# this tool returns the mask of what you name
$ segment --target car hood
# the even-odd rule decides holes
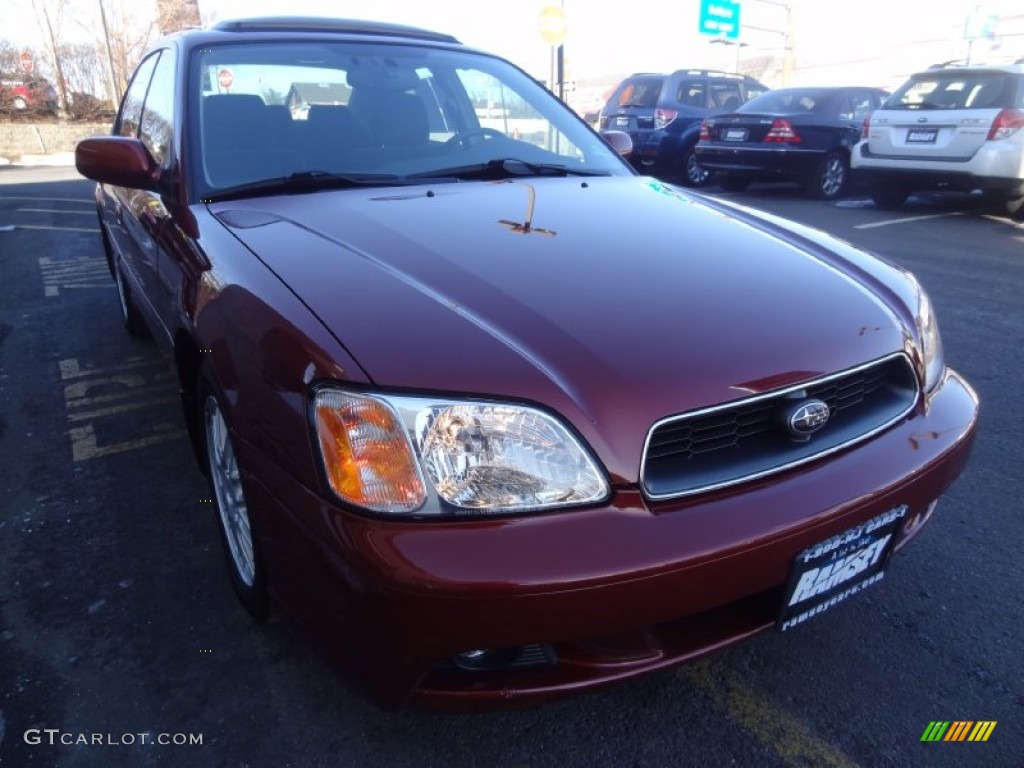
[[[886,287],[853,277],[845,262],[779,227],[644,177],[562,178],[440,184],[424,187],[347,190],[212,204],[209,210],[283,280],[347,349],[379,388],[459,393],[537,402],[566,416],[601,456],[614,476],[635,480],[646,432],[659,418],[748,396],[857,365],[904,348],[908,332],[880,296]]]

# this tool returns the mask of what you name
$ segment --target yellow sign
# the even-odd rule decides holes
[[[555,6],[547,6],[541,10],[538,21],[538,29],[543,39],[549,44],[553,46],[561,45],[564,41],[567,33],[567,18],[563,8]]]

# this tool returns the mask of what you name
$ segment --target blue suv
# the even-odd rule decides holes
[[[708,182],[709,174],[697,161],[694,149],[699,138],[700,124],[705,117],[728,112],[769,89],[752,77],[709,70],[689,69],[670,73],[638,73],[625,78],[616,88],[601,111],[599,122],[600,130],[618,130],[628,132],[633,142],[632,163],[640,172],[689,186],[702,186]]]

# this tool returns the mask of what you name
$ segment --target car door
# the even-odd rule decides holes
[[[176,202],[168,198],[172,193],[169,185],[162,185],[159,191],[140,190],[133,196],[129,211],[137,232],[145,266],[145,290],[155,316],[164,334],[156,340],[170,345],[176,323],[181,287],[181,274],[174,261],[174,251],[184,239],[179,237],[171,211]],[[162,51],[154,69],[143,107],[139,129],[139,138],[153,157],[165,177],[171,177],[176,160],[174,148],[176,61],[175,51],[169,48]]]
[[[138,310],[145,315],[148,324],[151,328],[156,316],[147,295],[146,287],[155,281],[157,267],[155,251],[146,243],[148,236],[140,225],[137,213],[143,202],[144,194],[139,190],[104,184],[102,200],[102,216],[115,256],[114,268],[121,270],[122,278],[127,281]],[[160,54],[159,52],[149,56],[140,63],[125,94],[113,131],[115,135],[133,138],[138,137],[146,95]]]

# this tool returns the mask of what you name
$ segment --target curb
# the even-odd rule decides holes
[[[74,152],[61,152],[63,153],[45,154],[41,154],[37,155],[29,154],[22,155],[18,158],[13,160],[4,160],[0,157],[0,165],[10,164],[24,166],[75,166],[75,157]]]

